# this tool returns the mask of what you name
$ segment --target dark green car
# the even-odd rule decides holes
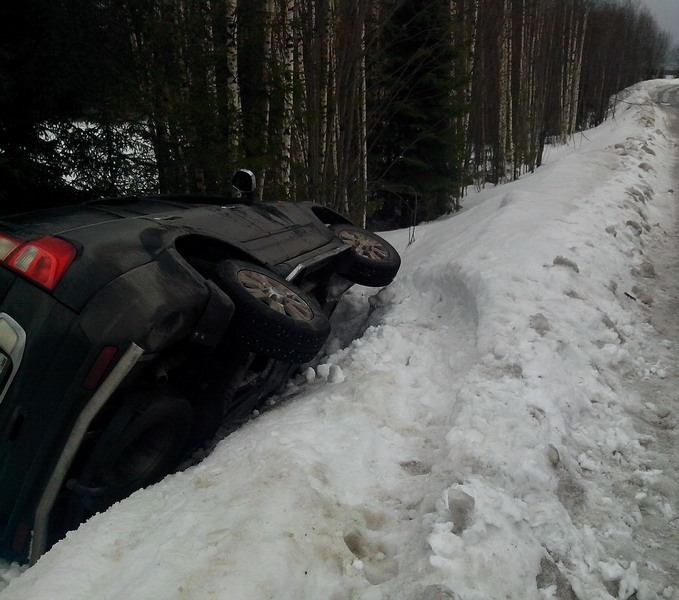
[[[213,435],[226,417],[236,418],[250,412],[289,375],[319,352],[330,332],[329,317],[343,293],[353,284],[387,286],[399,269],[400,257],[388,243],[323,206],[306,203],[258,203],[251,200],[255,180],[248,171],[239,171],[233,184],[246,198],[206,197],[127,197],[7,217],[0,220],[0,557],[21,562],[34,561],[54,542],[91,515],[171,472],[185,452]]]

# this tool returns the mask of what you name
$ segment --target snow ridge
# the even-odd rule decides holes
[[[679,547],[677,444],[679,327],[670,279],[677,220],[671,170],[675,148],[668,134],[670,114],[651,100],[672,84],[658,81],[631,88],[606,124],[574,139],[570,147],[551,150],[546,166],[519,181],[467,198],[463,212],[417,228],[413,245],[404,231],[386,234],[403,255],[403,267],[395,283],[373,296],[367,288],[356,288],[344,300],[334,320],[335,335],[320,363],[309,366],[269,409],[221,441],[203,462],[137,493],[72,532],[29,570],[0,565],[0,600],[179,599],[542,600],[679,599],[679,577],[672,548]]]

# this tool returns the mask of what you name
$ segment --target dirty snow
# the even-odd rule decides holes
[[[440,600],[679,599],[679,240],[678,188],[679,127],[675,111],[657,100],[679,97],[675,82],[655,81],[630,89],[606,124],[547,152],[546,165],[517,182],[469,196],[461,213],[417,228],[411,246],[406,231],[387,234],[403,256],[403,269],[394,283],[376,295],[372,289],[354,288],[335,317],[335,336],[320,363],[307,369],[261,414],[221,441],[202,462],[128,498],[71,533],[30,569],[0,562],[0,600],[387,599]]]

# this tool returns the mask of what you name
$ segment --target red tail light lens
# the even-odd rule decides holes
[[[25,242],[0,233],[0,263],[21,274],[31,281],[49,290],[53,290],[68,268],[76,255],[76,249],[69,243],[58,238],[44,237]]]
[[[86,389],[93,390],[98,386],[112,361],[117,354],[118,348],[114,346],[105,346],[100,352],[84,380],[83,385]]]

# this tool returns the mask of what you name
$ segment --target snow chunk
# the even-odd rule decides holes
[[[464,531],[469,528],[473,521],[474,515],[475,502],[474,498],[459,488],[448,489],[446,498],[448,507],[453,525],[453,533],[460,535]]]
[[[345,377],[343,372],[341,368],[337,365],[331,365],[328,374],[328,381],[331,383],[340,383],[344,381]]]
[[[551,329],[548,321],[546,317],[541,313],[536,314],[531,316],[530,321],[530,327],[542,336],[543,336]]]
[[[346,379],[343,370],[338,365],[327,363],[317,365],[315,371],[311,366],[306,370],[305,375],[306,380],[308,383],[312,383],[318,378],[326,381],[330,383],[341,383]]]
[[[564,266],[569,268],[578,273],[580,272],[578,265],[573,261],[560,255],[559,255],[553,259],[553,266]]]

